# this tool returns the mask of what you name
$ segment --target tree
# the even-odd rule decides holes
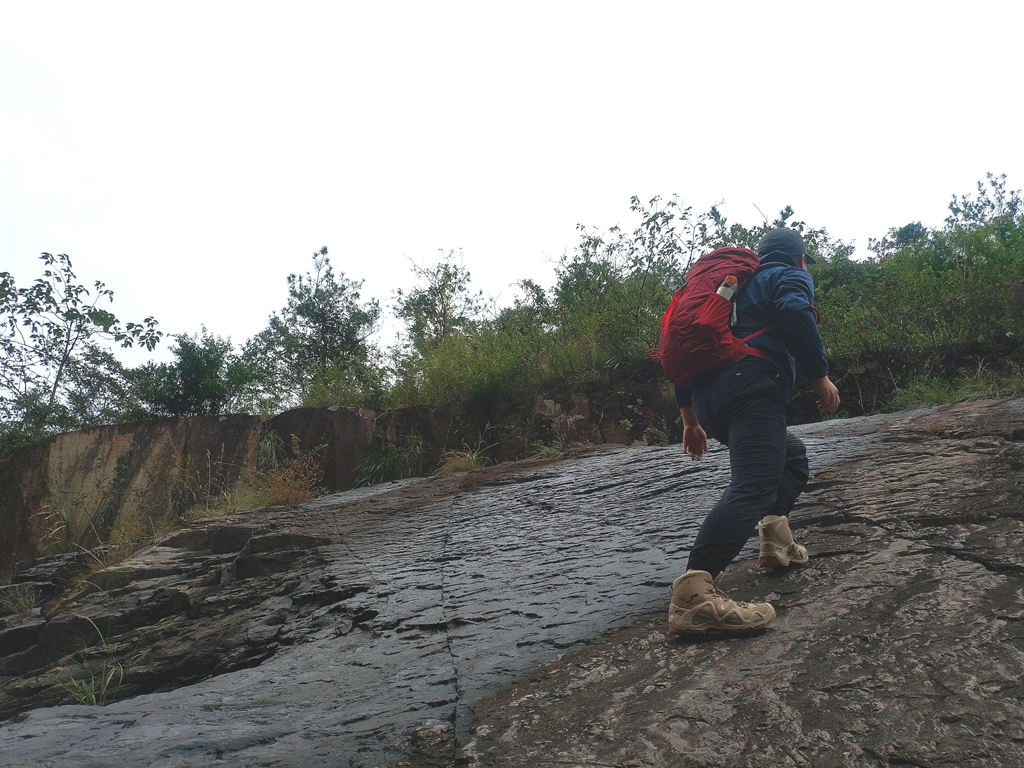
[[[666,201],[656,196],[646,204],[634,195],[630,202],[630,211],[640,219],[631,232],[614,225],[605,233],[579,225],[579,243],[571,253],[562,258],[556,272],[557,281],[552,291],[550,319],[566,343],[588,351],[580,360],[583,367],[613,367],[646,356],[646,350],[656,344],[659,320],[673,293],[682,281],[684,272],[703,251],[710,219],[708,214],[694,215],[692,207],[684,207],[676,196]]]
[[[457,334],[472,332],[482,309],[481,302],[482,292],[472,293],[469,288],[470,274],[464,267],[455,262],[453,253],[449,252],[441,261],[431,267],[423,267],[413,264],[413,272],[420,285],[406,292],[399,289],[395,291],[395,312],[398,318],[405,321],[413,348],[422,355],[432,348]]]
[[[548,293],[542,286],[532,279],[523,279],[516,283],[523,295],[515,298],[513,305],[502,309],[490,323],[491,328],[498,332],[523,334],[541,331],[549,321],[552,309]]]
[[[148,415],[139,402],[132,389],[131,370],[126,370],[110,349],[89,342],[70,362],[67,369],[64,399],[68,420],[63,429],[75,429],[90,425],[118,423],[145,419]]]
[[[909,223],[899,228],[891,228],[886,236],[879,240],[870,237],[867,248],[874,253],[876,259],[882,259],[904,248],[927,241],[929,237],[929,230],[918,221]]]
[[[133,394],[154,413],[172,416],[188,416],[226,413],[251,404],[245,400],[255,378],[255,372],[235,352],[230,339],[212,335],[203,327],[201,335],[178,334],[171,350],[177,360],[171,364],[147,364],[130,372]]]
[[[67,407],[72,383],[89,379],[93,372],[99,380],[109,360],[98,352],[97,343],[113,343],[126,348],[138,344],[152,351],[162,336],[153,317],[148,317],[141,323],[121,323],[115,315],[99,305],[113,301],[113,292],[100,281],[95,282],[92,290],[78,283],[68,255],[43,253],[44,273],[28,287],[18,287],[11,273],[0,272],[0,418],[6,434],[28,439],[57,430],[85,426],[74,418],[75,408]],[[78,407],[78,418],[90,418],[86,412]]]
[[[827,262],[837,258],[848,260],[854,252],[854,246],[830,236],[826,228],[817,229],[809,226],[803,220],[792,220],[795,214],[793,208],[788,205],[781,209],[774,220],[770,222],[766,216],[761,224],[750,227],[740,224],[729,224],[717,207],[713,206],[707,215],[713,226],[704,228],[703,253],[722,247],[743,247],[753,249],[766,233],[777,228],[790,228],[799,232],[803,238],[808,254],[819,262]]]
[[[977,194],[973,197],[966,195],[954,195],[949,205],[950,215],[946,220],[947,227],[951,229],[973,230],[983,226],[990,226],[996,222],[1010,229],[1019,228],[1020,219],[1024,206],[1020,190],[1006,190],[1006,174],[996,175],[988,172],[985,182],[977,181]]]
[[[255,378],[261,385],[261,398],[265,409],[300,403],[309,393],[327,380],[345,379],[361,385],[374,379],[371,363],[372,349],[368,339],[380,317],[380,305],[376,300],[360,303],[361,281],[354,281],[335,274],[325,246],[313,254],[313,270],[305,275],[290,274],[287,279],[289,299],[281,312],[271,315],[266,328],[246,343],[241,357],[251,367]]]

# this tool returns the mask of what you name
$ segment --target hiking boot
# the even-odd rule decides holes
[[[758,563],[760,567],[786,567],[792,564],[803,565],[807,563],[809,558],[806,548],[795,541],[789,526],[787,517],[771,515],[764,518],[758,523],[759,547],[759,558]]]
[[[675,635],[699,634],[711,631],[724,632],[744,632],[760,629],[772,621],[776,615],[774,608],[769,603],[749,603],[734,601],[717,588],[720,577],[713,581],[709,572],[690,570],[672,582],[668,632]]]

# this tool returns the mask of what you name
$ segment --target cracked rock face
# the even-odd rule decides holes
[[[0,633],[0,713],[0,765],[54,765],[73,758],[77,765],[480,766],[1024,765],[1024,710],[1018,702],[1024,662],[1024,588],[1021,557],[1024,403],[975,404],[799,427],[812,459],[812,482],[790,519],[796,535],[811,550],[811,565],[782,574],[758,570],[754,544],[726,574],[724,587],[739,599],[769,599],[780,615],[768,630],[750,637],[700,642],[670,641],[664,631],[668,585],[682,569],[697,527],[727,479],[727,455],[716,449],[701,463],[687,461],[678,446],[605,449],[559,464],[509,466],[340,494],[290,509],[268,509],[199,523],[91,577],[75,600],[48,605],[42,614],[8,618]],[[51,706],[68,700],[61,680],[117,663],[125,678],[106,707]],[[23,572],[42,584],[41,565]]]
[[[868,452],[821,462],[833,448],[821,443],[847,440],[846,427],[831,422],[802,431],[816,460],[812,484],[792,516],[794,531],[813,553],[809,567],[782,573],[760,570],[750,561],[732,566],[723,585],[739,599],[771,600],[780,614],[770,629],[756,636],[710,642],[666,642],[661,616],[610,635],[589,648],[542,667],[530,680],[477,705],[474,733],[462,753],[480,766],[529,765],[532,757],[566,765],[665,766],[1024,766],[1024,708],[1020,704],[1024,666],[1024,588],[1020,543],[1024,535],[1023,406],[1019,402],[948,407],[889,422],[867,418],[850,427],[875,429]]]

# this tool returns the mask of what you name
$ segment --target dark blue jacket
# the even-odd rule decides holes
[[[750,340],[747,344],[769,354],[781,371],[787,392],[791,390],[797,373],[813,380],[827,375],[828,368],[813,312],[814,290],[812,278],[805,270],[786,264],[776,262],[763,264],[740,292],[736,305],[736,323],[732,330],[735,336],[741,338],[769,325],[773,328]],[[680,407],[688,407],[690,403],[690,391],[676,387],[676,399]],[[699,386],[710,377],[700,377],[693,384]]]

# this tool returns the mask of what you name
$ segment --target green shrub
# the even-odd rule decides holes
[[[412,434],[403,437],[393,443],[385,445],[359,465],[354,483],[354,487],[363,487],[424,474],[424,443],[418,435]]]

